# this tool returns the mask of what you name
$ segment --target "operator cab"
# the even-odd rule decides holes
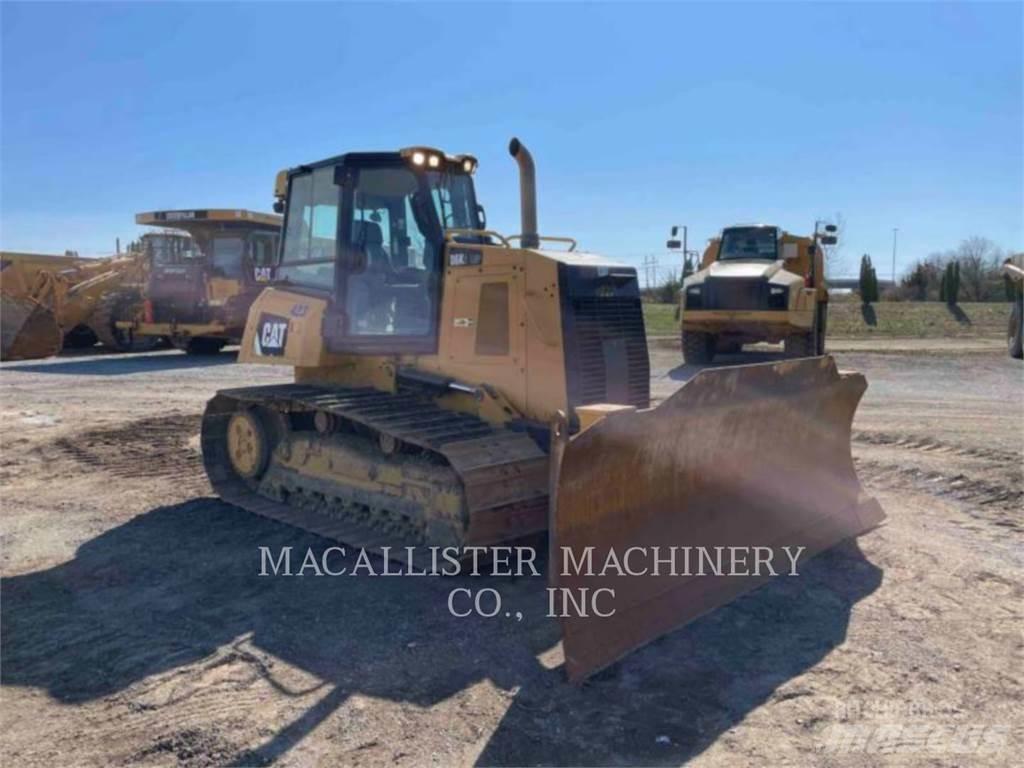
[[[454,236],[460,242],[484,242],[482,209],[477,203],[472,176],[477,161],[469,155],[449,156],[434,149],[416,147],[395,152],[350,153],[288,171],[284,229],[276,281],[332,299],[325,322],[325,342],[332,351],[421,353],[436,352],[441,295],[445,231],[467,230]]]

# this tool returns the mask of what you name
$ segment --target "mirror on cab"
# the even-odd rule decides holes
[[[481,204],[477,204],[477,216],[478,228],[482,230],[486,230],[487,226],[487,221],[486,214],[484,208]]]

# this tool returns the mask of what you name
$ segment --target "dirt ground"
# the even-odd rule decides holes
[[[2,672],[0,744],[5,765],[445,765],[848,765],[1008,765],[1024,743],[1022,693],[1024,369],[997,348],[875,342],[885,354],[839,347],[839,364],[866,373],[870,386],[855,421],[854,452],[861,478],[889,515],[885,526],[809,562],[798,579],[780,579],[640,651],[577,689],[563,682],[557,626],[546,617],[542,579],[474,579],[470,587],[493,586],[524,620],[453,618],[446,608],[448,590],[471,579],[260,577],[258,546],[326,549],[321,539],[227,506],[212,497],[200,466],[196,436],[202,405],[218,387],[286,381],[291,371],[231,364],[231,355],[195,360],[174,351],[135,357],[81,357],[1,366]],[[691,375],[671,346],[655,345],[652,355],[652,391],[664,398]],[[974,754],[932,735],[968,733],[982,740]],[[771,353],[723,361],[772,359]]]

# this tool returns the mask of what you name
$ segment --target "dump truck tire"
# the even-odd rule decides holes
[[[1007,343],[1009,355],[1014,358],[1019,359],[1024,358],[1024,296],[1020,296],[1014,301],[1009,319]]]
[[[819,328],[820,312],[816,310],[811,330],[805,333],[789,335],[784,341],[784,349],[787,357],[796,358],[814,357],[821,354],[819,350]]]
[[[716,349],[716,335],[702,332],[684,331],[682,335],[682,347],[684,362],[688,364],[707,364],[713,360]]]

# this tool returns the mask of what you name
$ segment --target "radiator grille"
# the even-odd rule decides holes
[[[703,309],[720,310],[770,310],[768,294],[769,288],[766,281],[759,279],[721,279],[709,278],[705,281],[703,293]]]
[[[567,356],[575,355],[578,377],[572,402],[573,406],[604,402],[634,405],[639,408],[649,407],[649,365],[641,303],[639,298],[625,297],[581,297],[571,299],[573,326],[572,338],[567,338]]]

